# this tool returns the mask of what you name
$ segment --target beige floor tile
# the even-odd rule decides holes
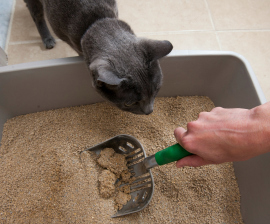
[[[219,32],[218,35],[220,41],[221,49],[226,50],[233,51],[242,54],[250,63],[268,101],[270,100],[270,40],[270,31],[260,31],[258,32]]]
[[[78,54],[68,45],[62,41],[57,41],[56,46],[52,49],[48,50],[44,48],[43,43],[39,42],[24,44],[9,45],[8,48],[8,63],[9,65],[28,62],[36,61],[53,59],[58,58],[70,57],[74,56],[78,56]]]
[[[16,0],[15,11],[14,13],[10,36],[10,42],[26,41],[33,40],[41,40],[40,36],[29,12],[24,1],[22,0]]]
[[[146,1],[142,0],[118,0],[119,15],[121,19],[129,23],[135,32],[153,32],[168,31],[191,30],[211,30],[213,29],[207,8],[204,0],[191,0],[187,1],[169,0],[150,0]],[[34,40],[40,40],[40,36],[27,8],[23,0],[17,0],[16,3],[10,38],[10,43],[16,42]]]
[[[132,28],[136,33],[141,32],[150,32],[169,31],[192,30],[211,30],[213,29],[207,8],[204,0],[184,0],[186,1],[175,0],[118,0],[119,18],[127,22]]]
[[[13,20],[11,29],[10,38],[9,42],[13,43],[26,41],[30,41],[41,40],[41,38],[39,34],[35,24],[25,3],[23,0],[16,0],[14,16],[13,15]],[[52,30],[48,22],[47,21],[47,26],[48,26],[52,35],[56,40],[58,38],[57,37]]]
[[[144,37],[161,40],[168,40],[173,44],[174,50],[220,50],[216,36],[217,35],[213,32],[182,32],[178,34],[177,34],[151,35],[144,35]]]
[[[243,29],[270,29],[270,0],[207,0],[211,13],[215,27],[218,30]]]

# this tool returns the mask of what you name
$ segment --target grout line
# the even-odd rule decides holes
[[[220,41],[218,34],[218,32],[215,32],[217,42],[220,50],[222,50],[221,44]]]
[[[14,45],[27,44],[38,43],[42,43],[42,41],[40,40],[32,40],[28,41],[18,41],[10,42],[9,45]]]
[[[226,32],[269,32],[270,30],[270,29],[239,29],[235,30],[217,30],[215,31],[219,33]]]
[[[218,33],[233,32],[270,32],[270,29],[258,30],[251,30],[245,29],[239,30],[217,30],[216,31],[212,30],[191,30],[173,31],[167,31],[149,32],[139,32],[135,34],[139,36],[147,35],[151,36],[155,35],[159,36],[164,35],[172,35],[192,33],[214,33],[216,36],[218,44],[220,46],[220,50],[221,48],[220,39],[219,41]],[[10,42],[6,45],[6,53],[7,51],[7,46],[10,45],[30,44],[35,43],[42,43],[42,42],[41,38],[40,40],[18,41]],[[58,38],[54,40],[57,42],[61,42],[62,40]]]
[[[190,33],[191,32],[212,33],[215,31],[211,30],[182,30],[180,31],[165,31],[149,32],[139,32],[135,34],[138,35],[163,35],[178,34]]]
[[[230,32],[269,32],[270,30],[270,29],[253,29],[255,30],[249,29],[238,29],[236,30],[190,30],[172,31],[167,31],[149,32],[139,32],[135,34],[138,35],[165,35],[176,34],[193,33],[191,32],[197,33],[201,32],[202,33],[213,33]]]
[[[208,3],[207,0],[204,0],[205,4],[206,5],[209,16],[212,26],[215,31],[215,34],[216,38],[219,48],[219,50],[222,50],[220,40],[217,32],[216,31],[217,31],[215,26],[211,11]]]
[[[18,41],[10,42],[9,45],[15,45],[26,44],[41,43],[42,43],[42,40],[31,40],[29,41]],[[55,39],[56,42],[60,42],[63,40],[59,39]]]
[[[15,10],[16,0],[13,0],[12,10],[11,13],[10,18],[8,31],[6,39],[5,47],[5,51],[8,56],[8,47],[10,39],[11,32],[13,21]]]
[[[211,12],[209,5],[207,1],[208,0],[204,0],[208,13],[212,26],[212,27],[215,31],[216,29],[213,18]]]
[[[169,35],[178,34],[197,33],[215,33],[216,37],[217,35],[218,43],[219,41],[217,34],[219,33],[234,32],[270,32],[270,29],[253,30],[243,29],[242,30],[238,29],[239,30],[215,30],[217,31],[211,30],[191,30],[173,31],[167,31],[149,32],[139,32],[135,34],[139,36],[147,35],[151,36],[152,35]],[[7,44],[6,45],[6,53],[8,44],[11,45],[27,44],[36,43],[42,43],[42,42],[41,38],[40,40],[18,41],[10,42]],[[58,38],[54,40],[57,42],[61,42],[62,40]],[[10,32],[11,28],[9,30],[9,35],[10,37]],[[8,37],[7,43],[9,41],[9,37]],[[10,27],[12,26],[10,23]]]
[[[246,33],[250,32],[248,33],[255,32],[269,32],[270,30],[268,29],[269,30],[265,29],[263,30],[261,29],[255,30],[241,29],[243,30],[239,29],[237,30],[218,30],[215,32],[217,41],[220,49],[221,50],[223,49],[221,43],[219,36],[219,33],[224,33],[228,32],[235,33],[246,32]]]
[[[190,30],[172,31],[167,31],[149,32],[139,32],[135,34],[139,36],[147,35],[151,36],[156,35],[169,35],[178,34],[197,33],[215,33],[216,36],[219,44],[220,46],[218,35],[217,35],[218,33],[233,32],[269,32],[270,30],[270,29],[257,30],[253,30],[243,29],[242,30],[238,29],[239,30]],[[40,39],[38,40],[20,41],[8,42],[10,43],[6,44],[6,53],[7,51],[7,46],[10,45],[30,44],[35,43],[42,43],[42,40]],[[10,24],[9,35],[7,42],[9,41],[10,36],[10,32],[12,24]],[[58,38],[54,40],[57,42],[61,42],[62,40]]]

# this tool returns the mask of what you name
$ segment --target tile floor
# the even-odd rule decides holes
[[[118,0],[119,17],[129,23],[137,35],[157,39],[166,39],[172,42],[175,50],[215,50],[234,51],[243,55],[250,63],[256,75],[268,101],[270,101],[270,0],[146,0]],[[43,46],[38,33],[23,0],[16,0],[16,2],[13,13],[12,25],[10,29],[10,36],[6,44],[6,49],[9,59],[9,64],[14,64],[33,61],[51,59],[78,55],[66,44],[57,38],[57,46],[51,50],[46,50]]]

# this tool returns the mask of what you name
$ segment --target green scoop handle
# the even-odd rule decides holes
[[[177,143],[177,144],[171,146],[164,149],[160,151],[155,154],[155,158],[158,165],[162,165],[167,164],[172,162],[177,161],[185,157],[193,154],[185,150],[181,145]]]

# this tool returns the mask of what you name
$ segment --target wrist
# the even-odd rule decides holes
[[[262,153],[261,154],[265,153],[270,152],[270,103],[266,103],[266,104],[261,105],[254,108],[250,110],[250,114],[251,122],[252,125],[256,131],[254,134],[254,138],[256,142],[256,145],[258,145],[258,149],[257,150]]]

